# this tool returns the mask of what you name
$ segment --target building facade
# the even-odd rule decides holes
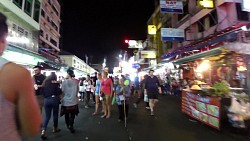
[[[39,44],[39,53],[40,53],[50,61],[60,63],[60,59],[59,55],[60,49],[60,36],[61,38],[60,31],[60,25],[61,21],[60,17],[61,9],[60,2],[59,4],[58,0],[42,0],[41,6],[40,21],[40,25]]]
[[[60,55],[60,56],[65,62],[68,66],[69,67],[73,67],[75,71],[76,75],[76,77],[85,77],[89,74],[90,75],[96,73],[94,72],[98,72],[97,71],[82,60],[76,56],[74,55]]]
[[[29,66],[33,66],[37,64],[38,62],[42,62],[46,60],[38,54],[38,35],[40,27],[39,26],[40,3],[40,0],[1,0],[0,3],[0,11],[7,16],[8,20],[9,32],[7,39],[9,43],[6,51],[4,52],[3,57],[9,60],[22,65]]]
[[[156,35],[148,35],[147,39],[149,48],[155,49],[157,53],[157,62],[160,63],[164,59],[169,57],[162,57],[173,52],[177,49],[185,47],[197,45],[200,41],[205,42],[206,38],[213,36],[217,36],[218,33],[224,34],[234,30],[235,28],[239,28],[243,26],[247,26],[250,21],[250,15],[248,11],[244,11],[242,7],[243,5],[242,0],[214,0],[214,7],[210,8],[207,8],[201,5],[202,0],[179,0],[183,2],[183,14],[169,13],[162,13],[160,7],[160,3],[155,1],[156,7],[154,12],[147,22],[148,25],[155,25],[157,30]],[[184,41],[162,41],[161,36],[161,28],[171,28],[175,29],[184,30],[185,37]],[[237,36],[244,36],[244,40],[248,40],[246,32],[240,32]],[[237,38],[238,42],[243,39]],[[178,56],[177,59],[182,56]]]

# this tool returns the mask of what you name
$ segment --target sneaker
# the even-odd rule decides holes
[[[150,110],[150,107],[146,107],[147,110]]]
[[[137,108],[137,104],[135,103],[133,104],[134,108]]]
[[[150,115],[153,116],[154,116],[154,112],[151,111]]]
[[[86,109],[90,107],[86,105],[85,107]]]
[[[69,127],[69,129],[71,133],[75,133],[75,129],[73,127]]]

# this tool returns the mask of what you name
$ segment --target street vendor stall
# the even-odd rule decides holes
[[[205,84],[198,81],[196,81],[194,85],[189,89],[184,89],[182,92],[182,112],[186,113],[189,116],[207,125],[216,129],[220,130],[223,125],[222,123],[230,123],[232,127],[241,128],[246,128],[244,121],[250,119],[250,104],[248,95],[242,92],[243,88],[231,88],[226,81],[217,82],[211,87],[207,85],[201,86]]]

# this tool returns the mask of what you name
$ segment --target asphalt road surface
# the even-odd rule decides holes
[[[52,117],[47,130],[47,136],[49,141],[82,141],[86,140],[91,141],[157,141],[249,141],[248,136],[244,131],[233,129],[229,127],[224,128],[220,131],[207,126],[199,122],[192,120],[186,115],[181,112],[181,101],[179,97],[166,95],[159,96],[159,101],[156,108],[155,116],[150,116],[150,111],[146,110],[143,100],[139,103],[137,108],[133,108],[133,99],[130,100],[130,106],[129,117],[127,121],[127,125],[126,128],[124,122],[118,122],[118,113],[116,104],[113,106],[112,117],[109,119],[104,119],[100,118],[101,114],[95,116],[91,116],[94,111],[94,105],[92,104],[90,108],[86,109],[84,107],[83,102],[79,102],[80,112],[78,116],[75,121],[75,126],[76,132],[73,134],[67,129],[64,123],[64,117],[59,117],[59,127],[62,131],[58,133],[52,133]],[[35,137],[31,138],[23,137],[23,141],[37,141],[41,140],[39,134]]]

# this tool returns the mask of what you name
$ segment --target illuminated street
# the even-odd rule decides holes
[[[62,130],[61,132],[54,134],[50,131],[52,131],[51,123],[48,129],[48,141],[69,141],[67,140],[77,141],[89,140],[90,141],[130,141],[128,140],[137,141],[213,141],[222,141],[220,140],[229,141],[248,141],[246,134],[239,133],[235,133],[235,131],[230,131],[230,129],[223,129],[222,131],[218,131],[203,124],[189,120],[188,116],[182,113],[180,107],[180,99],[175,96],[161,96],[156,110],[156,117],[149,116],[150,112],[146,110],[142,101],[136,110],[131,104],[130,107],[131,110],[129,114],[129,118],[127,122],[127,128],[124,127],[124,123],[118,123],[117,120],[118,113],[117,112],[117,107],[113,106],[114,111],[111,119],[102,119],[98,116],[93,117],[91,115],[94,110],[94,106],[86,110],[80,101],[80,113],[76,120],[76,133],[72,134],[66,128],[64,124],[64,119],[60,118],[59,122],[59,126]],[[38,135],[35,139],[26,139],[23,141],[35,141],[40,139]]]

